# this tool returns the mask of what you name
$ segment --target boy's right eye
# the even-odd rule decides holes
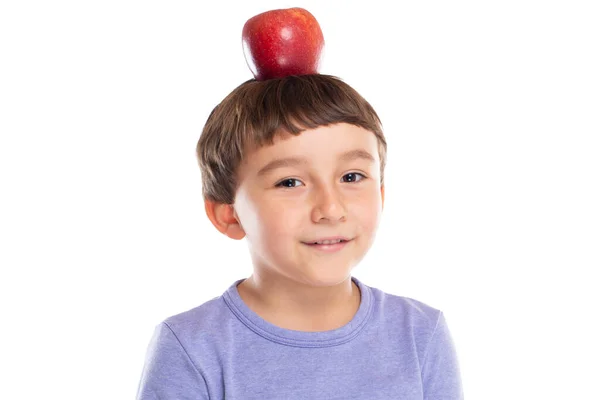
[[[296,187],[301,185],[301,183],[301,181],[297,179],[289,178],[280,182],[275,185],[276,187],[280,187],[291,188]],[[299,182],[300,184],[300,185],[296,185],[295,182]]]

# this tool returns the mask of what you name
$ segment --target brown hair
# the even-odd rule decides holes
[[[312,74],[259,81],[252,79],[242,84],[232,91],[210,114],[197,144],[196,151],[202,179],[204,199],[227,204],[233,204],[237,187],[236,176],[237,169],[249,147],[272,144],[276,134],[282,131],[298,135],[304,130],[337,123],[346,123],[358,126],[374,133],[378,139],[379,147],[381,181],[383,185],[383,173],[386,161],[387,146],[383,133],[380,119],[370,104],[354,89],[337,77],[320,74]]]

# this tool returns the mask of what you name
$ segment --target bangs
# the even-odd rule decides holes
[[[243,133],[244,143],[259,146],[272,143],[275,135],[282,131],[296,135],[305,130],[342,122],[359,126],[373,132],[381,132],[381,123],[375,111],[354,90],[337,78],[321,75],[302,75],[275,80],[259,81],[249,81],[240,95],[239,127]]]

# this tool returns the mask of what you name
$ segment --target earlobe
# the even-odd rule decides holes
[[[385,187],[382,183],[381,188],[381,193],[382,207],[382,211],[384,207],[385,191]]]
[[[231,238],[236,240],[240,240],[245,237],[245,233],[237,218],[233,205],[229,204],[219,203],[205,199],[205,211],[208,218],[218,231]]]

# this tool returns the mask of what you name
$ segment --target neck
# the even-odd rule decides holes
[[[290,280],[284,277],[273,278],[255,273],[238,285],[238,291],[242,299],[250,309],[269,322],[282,328],[303,331],[321,331],[337,329],[348,323],[354,316],[360,304],[360,291],[354,282],[349,277],[342,282],[332,286],[313,286]]]

